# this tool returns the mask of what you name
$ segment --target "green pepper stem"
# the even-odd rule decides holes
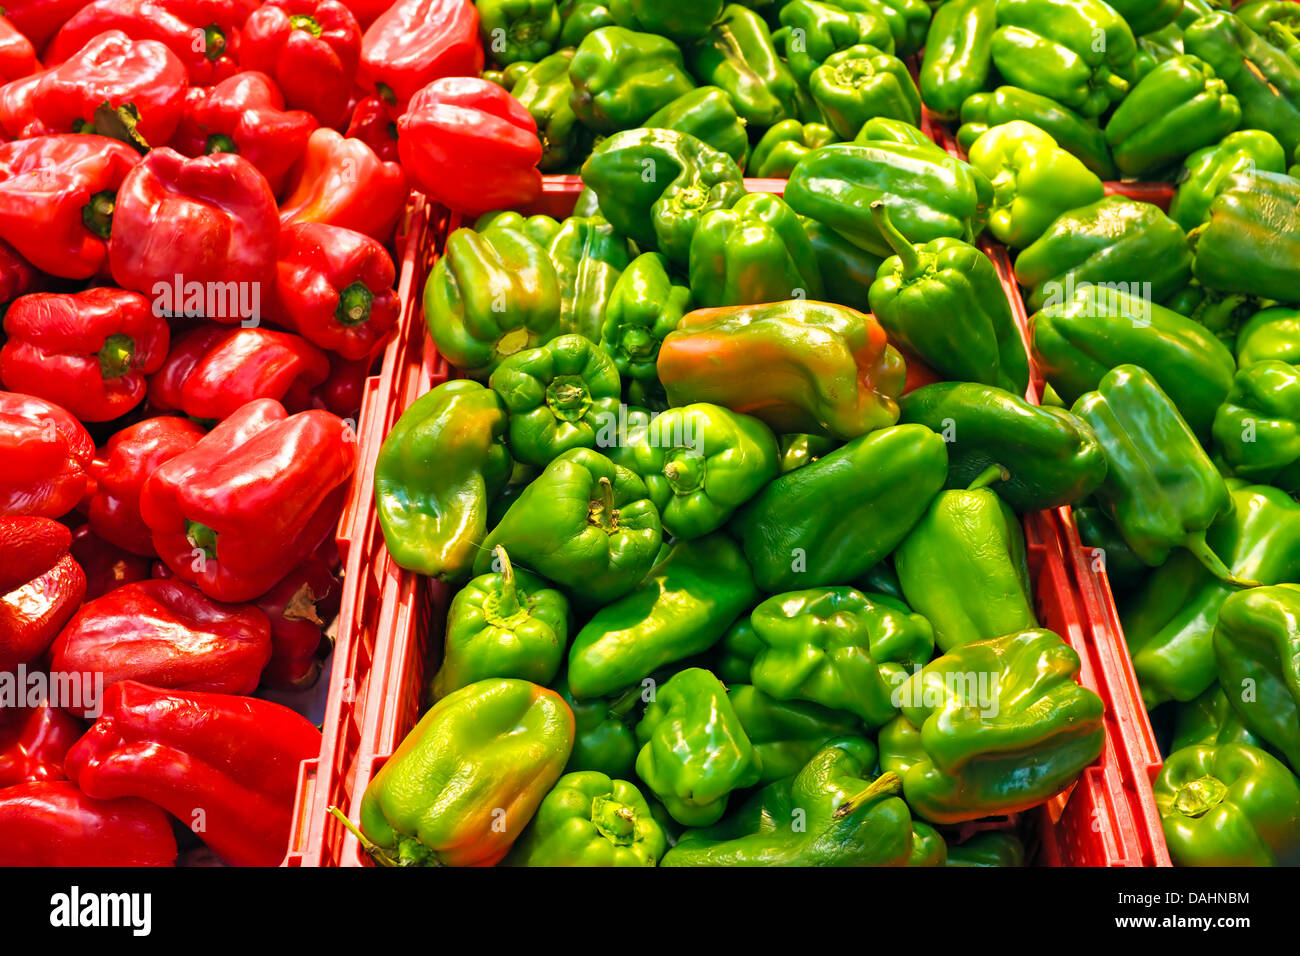
[[[914,246],[892,222],[885,204],[881,199],[871,202],[870,211],[874,221],[883,238],[899,258],[903,268],[904,275],[909,277],[917,275],[921,270],[921,260]]]
[[[642,688],[638,685],[630,688],[612,702],[607,711],[607,716],[615,719],[622,720],[634,709],[636,703],[641,696]]]
[[[328,812],[343,824],[345,828],[354,835],[366,853],[380,866],[397,868],[399,864],[382,848],[366,837],[356,825],[336,806],[329,806]]]
[[[290,24],[292,29],[296,29],[303,30],[309,33],[314,37],[320,37],[322,34],[322,28],[318,21],[313,17],[308,15],[294,15],[289,18]]]
[[[1005,481],[1010,479],[1010,473],[1004,466],[995,463],[989,466],[977,476],[973,482],[968,486],[967,490],[972,491],[985,488],[997,481]]]
[[[1224,801],[1229,790],[1221,780],[1207,774],[1184,785],[1175,793],[1174,804],[1176,811],[1189,817],[1196,818],[1202,816]]]
[[[106,239],[110,236],[111,230],[112,218],[115,211],[115,193],[111,191],[103,191],[92,195],[82,210],[82,220],[87,229],[99,238]]]
[[[344,326],[355,326],[364,322],[370,317],[374,295],[363,282],[357,280],[339,292],[339,303],[335,311],[335,318]]]
[[[520,607],[514,570],[503,545],[497,545],[493,550],[501,566],[501,574],[500,596],[497,607],[500,615],[505,618],[509,618],[518,612]]]
[[[1217,578],[1225,583],[1242,588],[1262,587],[1262,582],[1236,577],[1226,565],[1212,550],[1207,543],[1205,530],[1189,535],[1183,542],[1183,546],[1189,551]]]
[[[601,497],[600,526],[608,532],[612,532],[616,527],[615,518],[616,514],[614,494],[611,481],[606,477],[601,477],[599,481]]]
[[[883,797],[901,794],[903,790],[902,778],[896,773],[888,770],[865,788],[847,799],[837,807],[832,816],[836,819],[842,818],[854,812],[863,805],[872,802],[878,797]]]
[[[134,351],[134,341],[130,336],[122,334],[114,334],[107,337],[103,346],[98,353],[102,378],[107,381],[119,378],[131,371]]]
[[[219,59],[226,52],[227,40],[224,32],[217,24],[210,24],[204,30],[205,46],[204,55],[207,60],[214,62]]]
[[[1111,74],[1105,79],[1105,85],[1115,92],[1121,95],[1126,94],[1130,87],[1129,82],[1119,75]]]
[[[209,136],[205,142],[205,154],[209,155],[221,153],[226,153],[237,154],[238,150],[237,146],[233,138],[225,134],[215,133]]]

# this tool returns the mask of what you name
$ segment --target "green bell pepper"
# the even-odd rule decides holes
[[[749,152],[749,141],[745,120],[739,116],[729,94],[715,86],[702,86],[686,93],[664,106],[644,122],[644,127],[669,129],[695,136],[707,145],[732,157],[740,168],[745,168]]]
[[[1089,556],[1095,570],[1105,571],[1112,591],[1118,593],[1129,592],[1139,584],[1149,569],[1133,552],[1112,520],[1102,508],[1089,499],[1089,504],[1073,506],[1072,511],[1082,545],[1091,552]]]
[[[779,444],[780,450],[780,472],[783,474],[811,464],[841,445],[838,441],[823,436],[792,434],[780,436]]]
[[[676,543],[667,557],[658,563],[625,597],[598,610],[577,635],[569,651],[568,679],[571,692],[578,699],[609,695],[634,685],[661,667],[708,650],[721,638],[731,624],[757,601],[758,592],[739,548],[724,535],[718,534]]]
[[[992,127],[1015,121],[1028,122],[1052,136],[1059,146],[1080,159],[1087,167],[1104,180],[1117,179],[1117,172],[1103,132],[1094,120],[1085,118],[1054,100],[1036,93],[1010,86],[1001,86],[990,92],[973,93],[962,103],[960,117],[962,124],[957,132],[958,144],[968,151],[976,139]]]
[[[985,252],[959,239],[941,238],[915,247],[893,226],[883,200],[871,204],[877,227],[896,254],[883,262],[868,294],[872,312],[894,341],[915,355],[946,379],[983,382],[1023,394],[1029,382],[1028,358],[998,272]]]
[[[479,545],[486,534],[488,503],[506,483],[513,465],[504,441],[507,424],[507,412],[496,393],[470,380],[452,380],[440,385],[414,402],[403,414],[383,442],[376,459],[374,481],[376,512],[389,554],[400,567],[451,582],[467,579]]]
[[[678,47],[665,37],[628,30],[620,26],[607,26],[591,32],[579,44],[570,65],[569,75],[572,84],[571,105],[579,120],[593,130],[606,133],[638,127],[658,110],[695,87]]]
[[[562,593],[545,587],[544,581],[526,572],[514,570],[504,549],[498,547],[495,555],[501,570],[473,579],[455,594],[448,612],[442,662],[432,681],[432,700],[439,700],[457,689],[487,678],[517,678],[545,685],[554,678],[564,657],[569,627],[569,603]]]
[[[1135,37],[1158,31],[1174,23],[1183,8],[1183,0],[1107,0],[1109,4],[1125,19]]]
[[[575,52],[571,49],[563,49],[544,58],[530,68],[509,87],[512,94],[535,120],[543,149],[543,156],[537,167],[545,172],[552,172],[563,168],[577,160],[590,144],[590,137],[570,105],[571,84],[569,80],[569,67]]]
[[[1285,308],[1271,308],[1259,311],[1240,329],[1236,340],[1237,362],[1241,370],[1262,361],[1282,361],[1288,364],[1300,366],[1300,310]]]
[[[577,47],[588,34],[600,28],[616,24],[607,4],[598,0],[564,0],[559,7],[562,20],[562,28],[558,44],[562,47]]]
[[[1226,188],[1211,202],[1209,220],[1191,231],[1190,238],[1194,254],[1193,273],[1207,289],[1229,293],[1244,293],[1288,303],[1300,303],[1300,181],[1288,175],[1257,171],[1229,177]]]
[[[806,88],[813,73],[834,53],[863,43],[891,55],[895,50],[894,40],[888,22],[878,14],[849,10],[839,5],[811,0],[792,0],[781,7],[779,17],[782,27],[773,38],[779,52],[787,59],[789,67],[799,85]]]
[[[527,216],[515,211],[503,210],[485,213],[475,221],[473,228],[476,232],[483,233],[496,228],[512,230],[523,234],[544,249],[548,248],[555,235],[561,230],[560,222],[552,217],[542,214]]]
[[[537,347],[559,334],[560,288],[557,273],[544,248],[523,233],[498,226],[481,233],[463,228],[451,233],[424,289],[424,312],[434,344],[441,355],[467,375],[484,381],[502,359],[524,349]]]
[[[502,544],[518,563],[558,584],[586,603],[608,603],[630,592],[651,567],[658,553],[662,535],[659,515],[640,478],[589,448],[572,448],[553,459],[538,478],[527,487],[486,538],[475,562],[475,573],[485,573],[491,562],[492,550]]]
[[[751,624],[762,645],[750,671],[755,688],[779,700],[805,700],[857,716],[870,729],[878,728],[897,715],[897,707],[891,698],[893,688],[904,680],[909,672],[928,661],[935,647],[930,622],[900,603],[877,595],[868,596],[850,587],[824,587],[775,595],[758,606],[751,615]]]
[[[668,842],[663,829],[654,818],[645,798],[633,784],[595,771],[566,773],[542,801],[531,824],[505,860],[503,865],[530,867],[653,867],[667,850]]]
[[[1023,844],[1014,834],[998,831],[985,831],[972,836],[961,844],[948,846],[946,867],[1023,867],[1025,863],[1025,852]]]
[[[810,218],[801,216],[801,222],[817,257],[827,297],[832,301],[863,312],[869,311],[869,289],[876,277],[883,258],[859,247],[822,223]]]
[[[735,621],[715,647],[712,670],[725,684],[749,684],[750,672],[755,656],[763,646],[753,629],[749,613],[745,613]]]
[[[925,105],[942,121],[956,120],[966,98],[984,89],[990,71],[992,38],[997,28],[995,0],[948,0],[933,14],[919,73],[920,94]]]
[[[617,279],[632,260],[627,242],[604,218],[571,216],[563,222],[549,244],[548,252],[555,266],[561,292],[560,329],[566,333],[576,333],[595,343],[599,341],[607,304]]]
[[[1223,688],[1217,682],[1194,700],[1177,704],[1175,725],[1169,754],[1187,747],[1202,745],[1212,747],[1227,743],[1240,743],[1258,747],[1262,746],[1261,742],[1245,725],[1232,706]],[[1239,592],[1248,595],[1253,591]]]
[[[893,37],[896,55],[900,57],[909,57],[921,50],[926,41],[931,19],[931,12],[924,0],[838,0],[838,5],[849,11],[873,14],[882,17],[888,24]]]
[[[1101,484],[1107,469],[1105,454],[1090,427],[1063,409],[1031,405],[1018,396],[992,386],[966,382],[941,382],[917,388],[900,399],[900,422],[921,424],[941,435],[948,444],[948,476],[945,488],[965,488],[994,463],[1008,471],[1009,477],[996,486],[997,496],[1022,513],[1053,509],[1085,498]]]
[[[1024,533],[1014,512],[988,485],[1006,476],[1000,465],[993,465],[973,481],[967,489],[941,492],[894,553],[894,565],[907,603],[931,621],[936,645],[945,652],[964,645],[1037,626],[1027,560]]]
[[[637,773],[651,791],[662,801],[672,817],[687,826],[708,826],[718,821],[725,812],[729,793],[757,784],[761,775],[761,760],[745,732],[721,682],[711,672],[697,667],[679,672],[660,687],[635,730],[641,749],[636,762]]]
[[[615,698],[598,697],[579,701],[572,697],[565,672],[556,682],[555,689],[574,712],[575,726],[574,746],[564,772],[596,771],[617,779],[626,778],[633,773],[637,750],[634,727],[639,717],[637,710],[645,690],[638,685]]]
[[[491,60],[499,64],[508,65],[520,61],[536,62],[550,54],[554,49],[562,27],[561,15],[554,0],[476,0],[479,29],[485,49]]]
[[[639,129],[617,133],[601,143],[582,167],[582,177],[598,198],[601,214],[623,235],[632,239],[642,251],[661,251],[672,264],[685,267],[688,263],[690,242],[701,219],[709,210],[732,207],[745,193],[742,172],[731,157],[714,149],[692,135],[664,129]]]
[[[892,552],[920,520],[947,477],[947,451],[943,438],[921,425],[904,425],[880,429],[854,440],[810,464],[776,478],[735,516],[731,528],[740,540],[760,588],[769,593],[828,585],[854,580]]]
[[[677,327],[683,315],[693,307],[691,292],[688,286],[675,284],[670,276],[667,259],[657,253],[643,253],[622,272],[609,295],[599,345],[611,357],[620,377],[646,381],[657,381],[656,361],[662,340]]]
[[[820,123],[802,123],[795,119],[787,119],[779,122],[768,129],[755,147],[750,157],[747,172],[749,176],[761,178],[786,178],[800,159],[812,151],[837,140],[837,136],[831,128]]]
[[[1232,468],[1235,475],[1244,479],[1272,484],[1292,493],[1300,491],[1300,369],[1281,361],[1262,361],[1243,368],[1237,372],[1232,391],[1216,414],[1213,430],[1214,437],[1225,462]]]
[[[942,867],[947,865],[947,844],[937,830],[927,824],[913,820],[912,825],[912,847],[907,867]]]
[[[875,117],[864,123],[852,142],[861,145],[870,145],[877,142],[900,143],[931,147],[935,145],[933,140],[915,125],[909,122],[888,117]]]
[[[843,139],[854,138],[866,121],[876,117],[894,118],[916,125],[920,123],[921,109],[920,94],[906,66],[896,57],[868,45],[856,45],[832,54],[814,70],[808,82],[809,93],[827,120],[828,125]]]
[[[711,25],[722,13],[724,0],[609,0],[610,12],[620,25],[634,30],[663,35],[680,43],[702,39],[707,36]]]
[[[1052,631],[1033,629],[956,647],[911,676],[897,691],[904,713],[881,730],[879,740],[881,768],[901,775],[907,803],[918,816],[933,823],[948,824],[1026,809],[1043,802],[1070,785],[1082,770],[1100,755],[1105,743],[1102,700],[1075,682],[1081,664],[1077,653]]]
[[[759,14],[739,4],[731,3],[724,7],[702,40],[687,50],[690,69],[701,82],[720,87],[729,94],[738,112],[752,127],[764,129],[780,121],[797,116],[796,97],[798,86],[788,66],[778,55],[767,25]]]
[[[524,75],[530,71],[537,64],[526,60],[519,60],[501,69],[487,69],[481,74],[482,78],[501,86],[508,91],[512,91],[514,87]]]
[[[1300,8],[1296,8],[1289,0],[1256,0],[1240,5],[1234,12],[1235,16],[1256,32],[1262,34],[1266,32],[1271,24],[1276,22],[1295,28],[1300,28]]]
[[[1218,143],[1192,153],[1186,160],[1184,176],[1180,180],[1169,210],[1170,215],[1184,230],[1190,231],[1208,220],[1211,203],[1227,186],[1233,176],[1256,169],[1278,173],[1286,173],[1286,155],[1276,138],[1263,130],[1241,130],[1227,135]]]
[[[1300,780],[1279,761],[1260,749],[1238,743],[1213,747],[1199,746],[1185,748],[1170,755],[1152,787],[1162,822],[1162,829],[1174,863],[1181,866],[1300,866]]]
[[[834,738],[860,732],[860,723],[853,715],[832,710],[815,703],[802,700],[779,700],[746,683],[728,683],[728,696],[746,734],[754,746],[763,768],[759,783],[764,784],[796,775],[819,750]]]

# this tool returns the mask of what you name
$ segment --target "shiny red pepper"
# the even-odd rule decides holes
[[[390,238],[407,200],[408,192],[406,175],[398,163],[381,161],[362,140],[343,137],[334,130],[322,127],[310,136],[304,161],[297,170],[289,194],[280,206],[280,219],[283,226],[298,222],[321,222],[356,230],[385,243]]]
[[[369,376],[376,356],[370,356],[354,361],[344,359],[333,353],[330,357],[331,370],[329,377],[312,393],[312,407],[326,410],[349,421],[351,427],[355,430],[365,391],[366,380]]]
[[[480,76],[485,59],[478,31],[479,21],[477,9],[470,0],[396,0],[364,33],[362,44],[359,80],[361,87],[376,92],[393,105],[402,105],[433,80],[450,76]]]
[[[227,0],[92,0],[72,16],[62,27],[45,50],[44,61],[48,67],[67,61],[89,42],[108,30],[118,30],[134,40],[151,40],[164,44],[186,68],[189,84],[211,85],[237,72],[240,55],[240,25],[256,4]]]
[[[269,0],[249,17],[244,27],[244,43],[241,62],[246,69],[263,71],[276,79],[290,107],[308,111],[323,125],[339,128],[346,119],[351,93],[355,84],[361,49],[361,29],[351,11],[337,0]]]
[[[133,40],[120,30],[108,30],[95,37],[62,63],[42,74],[32,99],[36,117],[51,130],[59,132],[105,132],[112,113],[124,121],[150,146],[166,143],[174,133],[181,114],[187,82],[186,67],[166,45],[153,40]]]
[[[7,583],[16,579],[19,583],[0,594],[0,671],[13,670],[17,665],[29,663],[43,654],[59,631],[81,603],[87,585],[84,573],[68,551],[71,536],[51,528],[49,519],[26,517],[0,517],[0,573]]]
[[[390,255],[378,241],[362,233],[323,223],[304,223],[291,224],[282,231],[272,318],[321,348],[333,351],[347,359],[358,360],[371,354],[397,322],[401,304],[394,289],[395,269]]]
[[[177,847],[168,815],[156,805],[140,799],[100,800],[88,796],[68,781],[43,781],[20,784],[0,790],[0,866],[122,867],[133,866],[174,866]]]
[[[9,18],[0,15],[0,81],[6,82],[34,74],[42,68],[37,58],[35,49],[30,39],[18,30]]]
[[[42,284],[41,274],[7,242],[0,240],[0,307],[23,295],[38,290]]]
[[[140,681],[159,688],[232,694],[249,694],[254,690],[271,655],[271,631],[267,614],[251,604],[219,604],[192,586],[176,580],[146,580],[128,584],[83,605],[60,632],[50,648],[51,669],[75,683],[87,674],[101,675],[105,687],[124,680]],[[80,699],[86,700],[94,690],[83,685]]]
[[[356,459],[355,439],[345,422],[327,412],[314,410],[291,416],[274,400],[258,400],[241,407],[189,450],[160,466],[146,481],[141,497],[142,516],[152,531],[156,552],[180,579],[192,583],[217,600],[237,602],[258,598],[281,580],[312,551],[338,519]]]
[[[0,515],[34,515],[58,519],[78,505],[90,489],[88,470],[94,455],[94,441],[81,423],[60,406],[37,397],[9,392],[0,392],[0,495]]]
[[[71,553],[83,570],[87,580],[85,601],[91,601],[126,584],[149,579],[153,563],[151,559],[124,550],[96,535],[89,524],[78,527],[73,534]]]
[[[375,20],[392,6],[392,0],[343,0],[344,3],[354,15],[363,31],[369,27]]]
[[[262,686],[285,690],[302,689],[312,685],[320,674],[320,660],[317,652],[324,637],[324,630],[337,614],[340,606],[341,587],[328,562],[314,553],[256,603],[270,621],[272,650],[271,658],[262,673]]]
[[[159,690],[133,681],[121,681],[104,691],[103,715],[69,753],[65,767],[70,779],[90,795],[100,798],[139,797],[161,806],[186,825],[225,862],[234,865],[278,866],[287,849],[300,762],[318,756],[322,734],[305,719],[287,708],[268,701],[231,695]]]
[[[527,205],[541,195],[542,177],[537,167],[543,153],[534,120],[526,108],[500,85],[475,76],[446,78],[435,81],[415,94],[398,123],[398,144],[402,163],[415,187],[451,210],[476,216],[491,210]]]
[[[63,765],[68,750],[84,732],[83,724],[67,712],[45,701],[34,707],[0,708],[0,789],[31,781],[65,780]]]
[[[264,73],[250,71],[236,74],[211,87],[193,87],[188,91],[181,121],[170,145],[179,152],[191,157],[220,152],[241,154],[266,177],[273,193],[278,195],[284,187],[290,169],[303,155],[309,137],[319,124],[311,114],[302,110],[286,110],[283,96],[273,80]]]
[[[152,150],[124,180],[118,194],[112,237],[109,243],[109,265],[117,284],[156,298],[183,284],[186,290],[197,288],[212,301],[203,314],[217,322],[234,323],[250,318],[238,304],[261,298],[274,276],[279,227],[274,197],[264,176],[247,159],[226,152],[190,159],[167,147]]]
[[[199,425],[186,418],[166,416],[147,419],[118,431],[96,456],[90,470],[97,486],[86,507],[89,526],[100,538],[133,554],[148,557],[155,556],[151,533],[140,515],[140,495],[144,483],[156,468],[197,444],[205,433]]]
[[[6,136],[12,139],[24,139],[51,133],[36,117],[34,102],[35,93],[41,82],[43,74],[37,73],[29,76],[7,82],[0,89],[0,128]]]
[[[85,0],[7,0],[4,6],[6,16],[14,26],[28,38],[39,53],[64,23],[85,5]]]
[[[72,535],[66,525],[48,518],[35,516],[2,516],[0,520],[0,594],[4,594],[29,582],[52,568],[71,549]]]
[[[64,133],[0,144],[0,236],[36,268],[49,274],[74,279],[89,279],[104,268],[117,194],[128,174],[138,165],[140,157],[128,146],[104,137]]]
[[[220,421],[254,399],[274,399],[293,412],[311,408],[310,391],[327,379],[330,364],[324,353],[301,336],[260,327],[238,328],[204,325],[184,335],[176,343],[162,368],[149,384],[150,405],[160,410],[177,410],[200,420]]]
[[[396,117],[391,106],[378,95],[369,95],[359,99],[354,105],[346,132],[346,137],[359,139],[368,144],[379,158],[388,162],[395,162],[399,160]]]
[[[25,296],[12,303],[4,317],[5,344],[0,349],[0,380],[9,390],[36,395],[61,405],[84,422],[110,421],[127,413],[146,397],[146,376],[160,369],[169,345],[169,327],[164,319],[154,314],[151,303],[144,296],[121,289],[100,287],[73,294],[39,293]]]

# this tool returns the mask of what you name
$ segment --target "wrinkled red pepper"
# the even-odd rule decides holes
[[[0,515],[34,515],[58,519],[78,505],[90,489],[88,470],[94,457],[94,441],[80,422],[58,405],[33,396],[0,391],[0,460],[4,466],[0,471]]]
[[[0,671],[10,671],[41,656],[82,601],[86,587],[85,574],[67,549],[64,535],[48,528],[43,519],[26,517],[0,517],[0,564],[7,579],[31,573],[30,578],[0,595]],[[46,562],[51,550],[58,547],[64,549],[46,567],[31,572]]]
[[[42,286],[41,274],[8,243],[0,239],[0,306],[7,304],[22,295],[38,290]]]
[[[321,663],[318,655],[325,629],[338,612],[341,594],[340,583],[326,560],[314,553],[255,603],[270,620],[272,650],[270,660],[262,673],[262,686],[285,690],[302,689],[314,684],[319,675]]]
[[[88,524],[79,527],[73,534],[71,553],[83,570],[87,580],[85,601],[91,601],[126,584],[150,579],[153,561],[149,558],[131,553],[99,537]]]
[[[4,594],[29,582],[49,570],[70,550],[73,535],[66,526],[49,518],[34,516],[2,516],[0,520],[0,594]]]
[[[300,762],[318,756],[322,734],[305,719],[287,708],[268,701],[231,695],[159,690],[133,681],[122,681],[105,690],[103,715],[69,753],[65,767],[71,781],[96,798],[139,797],[161,806],[186,825],[225,862],[234,865],[278,866],[287,849]]]
[[[347,359],[358,360],[372,353],[397,322],[401,304],[393,287],[396,275],[391,257],[379,242],[363,233],[323,223],[295,223],[282,230],[272,318],[321,348],[333,351]]]
[[[446,78],[435,81],[417,93],[398,122],[398,143],[402,163],[415,187],[454,211],[476,215],[492,210],[527,205],[541,195],[542,177],[536,166],[543,154],[534,120],[526,108],[501,86],[476,76]]]
[[[370,356],[354,361],[344,359],[333,353],[330,357],[331,367],[329,378],[312,393],[312,407],[326,410],[349,421],[350,426],[355,430],[365,391],[366,380],[369,376],[376,356]]]
[[[239,59],[240,25],[250,11],[250,5],[227,0],[92,0],[72,16],[62,27],[45,50],[44,61],[48,67],[63,63],[105,31],[118,30],[134,40],[150,40],[164,44],[186,68],[189,84],[211,85],[237,72]]]
[[[470,0],[396,0],[365,32],[362,42],[359,82],[362,87],[376,92],[393,105],[402,105],[433,80],[450,76],[479,76],[483,70],[485,59],[478,31],[479,21],[477,9]]]
[[[309,555],[337,520],[356,460],[355,440],[344,421],[326,412],[314,410],[290,416],[279,403],[268,399],[251,402],[236,411],[192,448],[158,467],[146,482],[141,496],[141,514],[152,531],[156,552],[180,579],[192,583],[217,600],[237,602],[259,598]]]
[[[361,49],[361,29],[351,11],[337,0],[270,0],[249,17],[244,27],[244,44],[241,62],[246,69],[263,71],[274,78],[291,107],[308,111],[324,126],[339,127],[346,119],[351,93],[355,84]]]
[[[108,30],[95,37],[62,63],[42,74],[32,99],[36,117],[51,130],[61,132],[105,132],[114,115],[150,146],[166,143],[173,134],[179,121],[188,84],[185,66],[167,46],[154,40],[133,40],[120,30]]]
[[[262,72],[240,72],[211,87],[193,87],[188,91],[182,119],[170,145],[179,152],[192,157],[220,152],[241,154],[266,177],[273,193],[278,195],[283,189],[290,169],[303,155],[309,137],[318,124],[312,115],[302,110],[285,110],[283,96],[270,77]]]
[[[5,14],[9,21],[30,40],[39,53],[63,24],[85,4],[85,0],[9,0],[4,4]]]
[[[144,483],[157,467],[195,446],[205,433],[199,425],[186,418],[166,416],[147,419],[118,431],[96,456],[90,470],[97,486],[89,500],[86,513],[90,527],[100,538],[133,554],[148,557],[155,556],[151,533],[140,515],[140,495]]]
[[[32,75],[41,69],[41,65],[37,59],[35,49],[30,39],[18,30],[8,17],[0,15],[0,81],[6,82]]]
[[[311,407],[310,391],[327,379],[330,364],[325,354],[301,336],[260,327],[238,328],[204,325],[179,338],[162,369],[152,378],[149,388],[150,405],[160,410],[178,410],[200,420],[220,421],[254,399],[274,399],[291,411],[302,411]]]
[[[0,708],[0,789],[31,781],[65,780],[63,765],[68,750],[84,732],[83,724],[67,712],[45,701],[34,707]]]
[[[362,140],[345,138],[335,131],[323,127],[316,130],[309,139],[305,158],[296,173],[289,194],[280,206],[280,220],[283,227],[298,222],[321,222],[362,232],[382,242],[390,238],[407,200],[408,191],[406,176],[400,164],[381,161]]]
[[[109,265],[117,284],[156,298],[178,287],[195,288],[218,301],[205,310],[205,317],[230,324],[250,318],[236,302],[258,301],[273,279],[279,230],[274,197],[265,178],[245,157],[224,153],[189,159],[167,147],[152,150],[122,183],[118,192],[113,232],[109,244]]]
[[[159,370],[167,354],[170,332],[165,320],[154,314],[151,303],[144,296],[121,289],[101,287],[74,294],[38,293],[22,297],[12,304],[4,316],[5,345],[0,350],[0,381],[10,390],[39,396],[62,406],[84,422],[113,421],[141,403],[146,393],[145,376]]]
[[[55,132],[45,127],[36,117],[34,102],[35,93],[42,80],[43,74],[38,73],[0,85],[0,127],[6,136],[12,139],[26,139]]]
[[[139,155],[123,144],[104,137],[65,133],[0,144],[0,236],[39,270],[61,277],[83,279],[96,275],[105,265],[117,194],[128,174],[138,165]]]
[[[104,687],[129,679],[160,688],[230,694],[248,694],[255,690],[264,667],[271,658],[271,631],[267,615],[254,605],[219,604],[194,587],[177,580],[146,580],[128,584],[83,605],[60,632],[50,648],[51,670],[77,683],[86,674],[102,675]],[[87,700],[94,690],[82,685],[80,700]]]
[[[120,867],[135,866],[174,866],[178,848],[167,813],[143,799],[98,800],[86,795],[77,786],[66,781],[29,782],[0,790],[0,866]]]
[[[391,106],[377,95],[369,95],[358,100],[353,108],[350,121],[346,131],[346,137],[359,139],[368,144],[378,157],[387,162],[395,162],[399,160],[396,117]]]

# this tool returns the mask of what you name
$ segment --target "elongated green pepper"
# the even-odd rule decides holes
[[[612,225],[600,216],[590,217],[571,216],[565,220],[550,241],[547,251],[555,265],[560,287],[560,330],[565,333],[577,333],[594,344],[599,341],[607,304],[615,284],[631,259],[626,239],[616,233]]]
[[[919,74],[921,97],[925,104],[940,120],[949,121],[956,119],[967,97],[984,89],[991,65],[991,49],[992,37],[997,28],[995,0],[948,0],[933,15]]]
[[[1087,167],[1104,180],[1117,179],[1117,172],[1103,132],[1093,119],[1086,119],[1067,107],[1043,95],[1011,86],[1001,86],[990,92],[974,93],[962,103],[957,139],[962,148],[969,150],[974,141],[990,128],[1017,120],[1028,122],[1051,135],[1057,144],[1080,159]]]
[[[663,128],[693,135],[714,149],[730,155],[741,169],[745,167],[749,153],[749,142],[745,120],[739,116],[729,95],[718,86],[703,86],[683,94],[650,116],[643,125],[649,128]]]
[[[690,254],[690,285],[693,296],[701,308],[758,304],[801,298],[821,300],[825,297],[818,259],[797,215],[779,196],[754,192],[743,197],[729,209],[716,209],[703,216],[692,240]]]
[[[782,120],[797,116],[795,102],[798,85],[789,68],[776,52],[770,31],[759,14],[739,4],[731,3],[724,8],[703,39],[688,50],[689,64],[693,73],[703,82],[720,87],[729,94],[741,116],[754,127],[764,129]]]

